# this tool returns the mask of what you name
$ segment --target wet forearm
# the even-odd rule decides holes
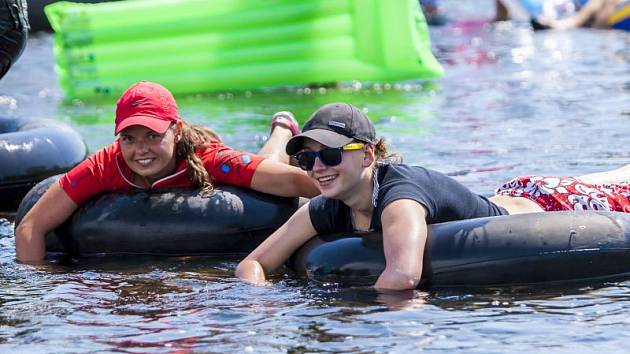
[[[386,268],[384,272],[380,275],[375,284],[374,287],[378,289],[403,290],[412,289],[416,288],[420,280],[420,274],[416,272],[411,273],[403,272],[392,270]]]
[[[264,270],[259,262],[254,260],[244,260],[236,267],[235,275],[242,280],[246,281],[246,282],[258,285],[262,285],[266,284],[266,280]]]
[[[40,263],[45,259],[45,235],[42,233],[34,231],[33,226],[27,223],[23,223],[17,227],[15,231],[16,255],[17,260],[24,263],[31,263],[35,264]]]

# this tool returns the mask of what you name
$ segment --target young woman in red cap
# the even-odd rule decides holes
[[[415,289],[421,277],[428,224],[473,218],[532,212],[559,210],[591,210],[630,211],[630,186],[628,182],[630,174],[630,165],[619,170],[573,178],[539,177],[520,177],[504,185],[497,191],[498,195],[489,199],[475,194],[453,179],[441,173],[421,167],[386,162],[388,155],[382,139],[377,140],[374,127],[365,115],[353,105],[337,103],[323,106],[304,124],[303,133],[290,138],[286,147],[287,153],[292,154],[318,187],[321,194],[302,207],[284,224],[238,265],[236,275],[244,280],[258,284],[265,284],[266,274],[283,265],[293,252],[315,235],[352,231],[382,230],[386,267],[375,283],[376,288],[399,289]]]
[[[24,262],[38,262],[45,258],[45,235],[69,218],[77,208],[90,198],[105,193],[140,188],[144,189],[186,187],[196,187],[209,192],[217,184],[240,186],[275,195],[312,197],[318,193],[317,188],[303,171],[288,164],[290,158],[282,150],[290,137],[300,133],[297,123],[289,112],[278,112],[273,116],[271,136],[258,155],[233,150],[222,143],[216,133],[206,127],[191,125],[180,118],[175,99],[167,89],[156,83],[142,81],[128,88],[116,104],[115,134],[119,136],[115,142],[100,150],[67,173],[49,189],[25,216],[15,231],[17,260]]]

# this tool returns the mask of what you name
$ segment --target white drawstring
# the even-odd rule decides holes
[[[376,208],[377,199],[379,191],[380,185],[379,187],[378,176],[378,168],[374,170],[373,179],[373,184],[372,203],[373,207]]]

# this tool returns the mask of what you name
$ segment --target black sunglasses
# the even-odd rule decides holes
[[[351,143],[338,148],[325,148],[318,151],[302,151],[294,155],[300,168],[309,172],[313,167],[316,159],[318,156],[321,162],[328,166],[334,166],[339,165],[342,161],[342,152],[347,151],[360,150],[366,145],[362,143]]]

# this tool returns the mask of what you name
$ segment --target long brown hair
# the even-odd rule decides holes
[[[200,188],[204,192],[212,192],[213,186],[210,177],[201,160],[195,153],[197,149],[202,148],[213,142],[221,142],[219,135],[213,130],[207,127],[199,125],[194,125],[187,122],[182,119],[181,135],[179,140],[176,144],[176,154],[177,158],[186,160],[187,164],[187,174],[192,181],[194,186]]]

